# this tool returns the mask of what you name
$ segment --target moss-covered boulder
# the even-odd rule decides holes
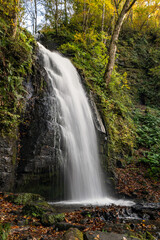
[[[45,201],[37,201],[33,202],[30,202],[24,206],[22,210],[24,214],[40,218],[42,218],[43,214],[48,213],[46,212],[54,213],[55,211],[55,209]]]
[[[65,216],[65,215],[64,213],[60,213],[58,214],[46,212],[46,213],[43,214],[41,218],[41,223],[46,226],[50,226],[56,224],[58,222],[60,222],[64,220]]]
[[[44,201],[45,199],[41,196],[39,194],[27,193],[18,193],[16,194],[7,194],[5,198],[8,201],[13,202],[11,203],[22,205],[20,204],[24,205],[27,204],[31,202],[38,201]]]
[[[83,237],[83,233],[79,230],[75,228],[71,228],[64,234],[62,239],[65,240],[83,240],[84,238]]]

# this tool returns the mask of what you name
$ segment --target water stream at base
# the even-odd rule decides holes
[[[62,134],[63,144],[65,155],[63,156],[64,180],[65,196],[65,201],[59,202],[59,204],[85,204],[102,205],[116,203],[120,205],[124,205],[124,201],[116,200],[106,197],[107,193],[102,178],[97,146],[96,134],[92,117],[92,113],[86,96],[81,83],[80,78],[75,68],[68,59],[55,52],[48,51],[45,47],[38,43],[41,52],[43,56],[44,65],[51,83],[52,89],[58,101],[59,109],[59,122]],[[127,205],[132,202],[126,202]]]

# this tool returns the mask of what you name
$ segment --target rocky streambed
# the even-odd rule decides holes
[[[59,230],[67,230],[72,227],[75,227],[85,232],[85,239],[96,239],[96,234],[100,237],[97,239],[123,239],[124,236],[127,239],[160,239],[160,203],[138,203],[133,206],[129,207],[121,206],[116,206],[114,205],[102,207],[85,207],[87,208],[82,207],[78,210],[70,211],[67,208],[66,215],[66,219],[67,221],[56,224]],[[64,206],[61,210],[65,210]]]
[[[0,239],[5,239],[42,240],[48,239],[89,240],[124,240],[139,239],[143,240],[147,239],[151,240],[160,239],[160,203],[145,203],[141,202],[129,207],[111,205],[102,207],[62,206],[53,206],[47,203],[44,198],[36,194],[12,194],[0,193]]]

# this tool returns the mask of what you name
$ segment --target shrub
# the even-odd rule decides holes
[[[151,108],[146,108],[146,110],[144,111],[136,110],[135,113],[135,121],[137,125],[137,143],[138,147],[143,149],[142,154],[144,155],[138,160],[145,163],[149,166],[149,171],[148,169],[149,175],[159,178],[158,177],[160,173],[160,147],[159,149],[160,143],[160,112],[159,110],[155,110]]]

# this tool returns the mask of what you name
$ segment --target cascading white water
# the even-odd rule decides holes
[[[64,157],[63,163],[65,178],[65,185],[68,195],[66,200],[70,200],[76,202],[86,202],[91,203],[100,202],[103,198],[105,204],[113,202],[111,199],[104,197],[106,194],[101,175],[100,163],[99,162],[97,144],[96,135],[91,110],[84,91],[82,85],[81,85],[79,76],[75,68],[68,59],[55,52],[51,52],[40,44],[39,47],[44,59],[44,66],[47,72],[52,85],[52,89],[56,95],[60,107],[59,116],[65,150],[66,153]]]
[[[68,197],[72,200],[81,200],[102,198],[104,195],[105,190],[104,190],[100,174],[100,167],[99,163],[96,136],[91,110],[84,91],[80,82],[79,76],[75,68],[68,59],[63,57],[57,53],[51,52],[40,45],[40,48],[43,53],[44,59],[44,66],[47,72],[60,105],[60,110],[61,126],[66,152],[66,159],[64,159],[65,172],[68,185]]]

